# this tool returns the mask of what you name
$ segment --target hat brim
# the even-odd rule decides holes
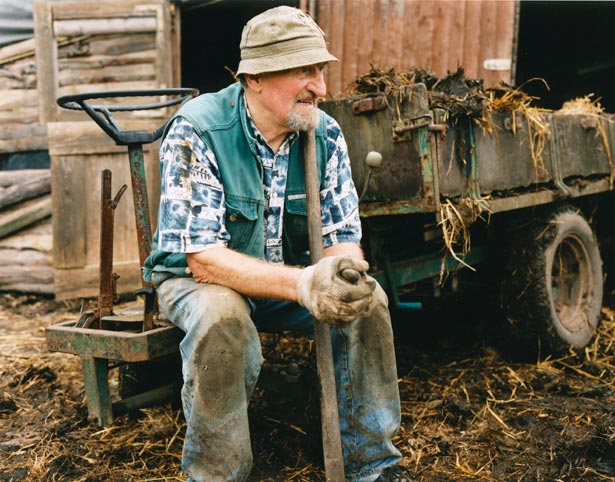
[[[271,72],[278,72],[295,68],[324,63],[340,61],[336,57],[329,53],[326,48],[321,49],[312,49],[308,51],[285,53],[275,56],[271,56],[259,58],[243,59],[240,61],[236,75],[245,74],[259,74]]]

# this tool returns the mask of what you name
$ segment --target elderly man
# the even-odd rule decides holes
[[[216,93],[203,95],[183,105],[167,128],[160,150],[162,191],[154,250],[145,264],[144,277],[156,287],[162,312],[186,333],[180,347],[183,371],[182,400],[187,426],[181,466],[193,482],[245,481],[251,469],[252,460],[247,407],[263,361],[258,330],[310,332],[315,317],[331,325],[345,472],[348,480],[360,482],[409,480],[396,466],[402,457],[391,441],[400,424],[400,408],[392,332],[385,293],[365,272],[369,269],[360,249],[361,230],[357,194],[351,176],[345,140],[335,120],[317,108],[317,99],[326,95],[322,68],[336,58],[328,52],[322,31],[308,15],[292,7],[277,7],[258,15],[246,24],[241,39],[241,59],[237,74],[241,81]],[[303,268],[307,244],[305,178],[298,132],[313,129],[316,133],[325,257],[317,264]],[[359,282],[351,283],[338,274],[349,268],[361,273]]]

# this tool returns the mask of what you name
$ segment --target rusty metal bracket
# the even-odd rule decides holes
[[[447,124],[435,124],[431,123],[433,124],[429,124],[428,128],[429,132],[436,132],[440,133],[441,139],[444,140],[445,139],[448,127]]]
[[[431,113],[427,113],[412,118],[397,120],[392,122],[392,136],[393,142],[405,142],[411,140],[411,132],[420,128],[429,127],[433,122],[433,117]]]
[[[116,291],[118,275],[113,272],[113,258],[114,218],[115,210],[122,196],[128,187],[124,184],[113,199],[111,196],[112,184],[112,174],[110,170],[106,169],[102,171],[101,182],[101,220],[100,243],[100,264],[99,268],[100,278],[98,305],[98,328],[100,328],[100,319],[113,313],[113,304],[117,297],[117,291]]]
[[[365,113],[373,112],[385,109],[387,106],[387,100],[385,96],[379,96],[377,97],[371,97],[358,100],[352,103],[351,107],[353,114],[358,115]]]

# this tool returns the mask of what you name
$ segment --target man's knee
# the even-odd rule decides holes
[[[176,277],[168,280],[161,284],[157,289],[161,309],[173,323],[187,333],[191,333],[195,336],[199,335],[205,335],[211,327],[222,321],[229,320],[240,320],[245,329],[249,329],[251,324],[250,309],[246,298],[230,288],[217,285],[197,283],[191,278],[184,278]]]

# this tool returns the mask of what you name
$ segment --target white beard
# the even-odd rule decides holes
[[[287,117],[287,127],[293,131],[308,131],[316,128],[319,122],[319,115],[317,110],[315,108],[312,112],[303,114],[296,109],[292,109],[289,113]]]

